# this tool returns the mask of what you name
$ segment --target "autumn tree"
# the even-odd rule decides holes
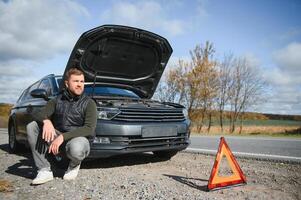
[[[179,103],[185,106],[188,112],[189,117],[196,125],[198,133],[201,131],[206,119],[208,119],[208,131],[209,133],[212,122],[213,111],[218,112],[221,130],[223,131],[224,127],[224,120],[225,110],[229,111],[228,113],[230,121],[230,132],[234,132],[236,123],[240,119],[241,125],[240,132],[242,128],[242,122],[245,111],[249,109],[261,100],[265,85],[264,81],[260,76],[257,69],[250,65],[245,58],[236,58],[232,55],[226,55],[221,62],[217,62],[214,57],[215,51],[213,44],[207,41],[204,45],[198,45],[190,52],[191,60],[187,61],[179,60],[177,64],[170,69],[165,75],[158,88],[155,96],[157,100]]]
[[[205,45],[197,45],[190,53],[191,57],[191,61],[178,60],[180,61],[166,73],[164,83],[160,83],[158,88],[156,97],[160,100],[169,101],[183,104],[187,109],[189,118],[196,122],[197,122],[197,130],[200,131],[203,127],[206,115],[209,115],[209,126],[211,123],[211,113],[214,102],[214,98],[216,98],[217,94],[218,79],[217,78],[218,74],[216,68],[216,62],[213,58],[215,51],[213,44],[207,41]]]
[[[183,100],[185,95],[186,72],[185,71],[187,68],[187,63],[180,59],[176,65],[171,67],[166,73],[160,82],[153,98],[163,102],[169,102],[178,103],[182,102],[183,104]]]
[[[212,43],[208,42],[203,46],[197,45],[190,53],[192,61],[191,60],[190,68],[187,74],[186,82],[186,90],[189,94],[187,99],[189,107],[188,112],[191,118],[198,122],[197,125],[197,131],[200,132],[204,124],[204,121],[207,114],[211,114],[212,107],[214,102],[214,98],[216,97],[217,93],[217,78],[216,63],[213,56],[214,56],[215,50]],[[211,124],[211,116],[210,119],[208,124]]]

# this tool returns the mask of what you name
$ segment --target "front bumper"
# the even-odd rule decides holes
[[[166,123],[125,123],[121,124],[117,122],[111,121],[107,121],[99,120],[97,125],[96,132],[96,137],[104,137],[109,138],[110,143],[104,143],[92,142],[90,151],[89,158],[102,158],[131,153],[146,152],[169,150],[173,150],[180,151],[185,149],[189,146],[190,142],[189,121]]]

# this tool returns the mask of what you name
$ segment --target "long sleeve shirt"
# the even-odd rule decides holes
[[[89,101],[87,105],[85,110],[85,114],[84,125],[72,130],[71,131],[62,133],[65,141],[71,139],[75,137],[84,136],[93,136],[96,127],[97,119],[97,110],[95,102],[91,99],[89,99]],[[46,106],[38,113],[34,113],[34,119],[37,121],[42,123],[43,121],[47,119],[51,120],[52,116],[55,112],[56,104],[56,98],[47,102]]]

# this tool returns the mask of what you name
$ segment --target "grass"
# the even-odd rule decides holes
[[[237,127],[234,133],[229,133],[229,126],[225,126],[225,128],[223,134],[219,126],[212,126],[209,133],[208,134],[207,127],[203,127],[202,131],[199,133],[197,133],[196,128],[192,127],[191,131],[193,135],[212,135],[241,136],[263,136],[282,137],[301,138],[301,126],[285,125],[286,126],[274,125],[245,125],[243,128],[241,133],[239,133],[239,127]]]
[[[8,126],[8,117],[6,116],[0,116],[0,128],[7,128]]]
[[[239,136],[265,136],[280,137],[284,137],[301,138],[301,121],[287,120],[243,120],[243,128],[241,133],[239,133],[240,122],[236,123],[236,129],[234,133],[229,133],[229,121],[225,119],[224,125],[224,129],[223,134],[220,128],[219,121],[215,120],[212,124],[209,134],[207,130],[207,126],[202,127],[202,132],[198,133],[196,127],[193,126],[191,132],[195,135],[225,135],[230,136],[228,135]]]
[[[301,121],[287,120],[244,120],[243,123],[244,128],[246,126],[301,126]],[[219,126],[219,121],[217,120],[213,120],[212,122],[212,126]],[[229,120],[225,120],[224,122],[224,126],[229,126],[230,123]],[[240,124],[239,120],[236,124],[236,126],[239,126]],[[208,122],[206,122],[203,124],[208,124]]]
[[[13,187],[11,183],[11,182],[8,181],[3,179],[0,179],[0,192],[4,192],[4,193],[8,192],[12,192],[13,191]]]

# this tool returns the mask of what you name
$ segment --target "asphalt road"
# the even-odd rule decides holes
[[[244,137],[227,136],[225,139],[234,155],[240,157],[248,157],[262,159],[282,161],[289,161],[301,163],[301,139],[280,138],[262,137]],[[191,144],[186,151],[207,154],[216,154],[220,140],[220,136],[191,136]],[[0,134],[7,134],[7,129],[0,128]]]
[[[272,160],[285,161],[291,161],[301,163],[301,139],[289,138],[283,138],[261,137],[244,137],[226,136],[225,139],[233,153],[237,156],[244,157],[251,157],[255,158]],[[220,140],[220,136],[191,136],[191,144],[187,150],[192,152],[196,152],[208,154],[216,154]]]

